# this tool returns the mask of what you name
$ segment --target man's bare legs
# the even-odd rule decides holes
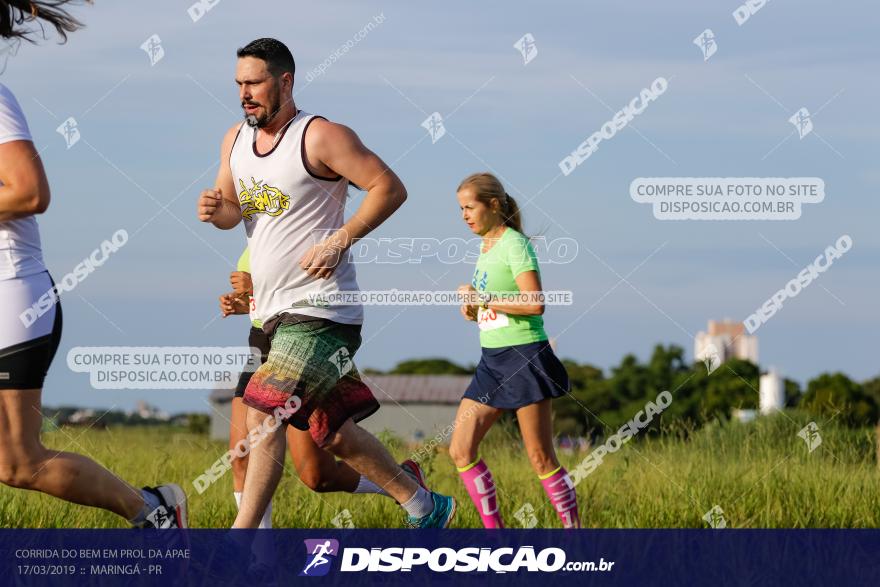
[[[348,419],[325,448],[348,464],[353,469],[380,487],[401,504],[408,502],[416,493],[419,487],[416,482],[406,475],[387,450],[376,438]],[[251,448],[240,509],[232,528],[256,528],[279,483],[283,469],[283,461],[286,449],[285,424],[271,431]],[[274,418],[249,407],[247,420],[249,431],[261,426],[268,430],[273,427]]]
[[[325,448],[343,460],[352,468],[386,491],[393,498],[401,504],[408,502],[416,493],[419,485],[405,474],[382,443],[372,435],[349,419],[343,425],[330,440]]]
[[[247,422],[251,444],[241,504],[233,528],[257,528],[264,513],[276,490],[282,474],[286,447],[286,424],[278,425],[274,420],[274,416],[268,415],[249,407],[247,411]],[[254,430],[263,430],[258,435]]]

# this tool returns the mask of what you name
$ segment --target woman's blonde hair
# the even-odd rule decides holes
[[[457,192],[467,187],[473,189],[478,200],[491,208],[493,199],[498,201],[503,224],[523,234],[521,211],[517,203],[505,190],[499,179],[492,174],[484,172],[472,174],[465,178],[458,187]]]

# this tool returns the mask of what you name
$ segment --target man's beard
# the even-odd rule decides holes
[[[265,111],[262,116],[257,116],[254,114],[245,114],[245,120],[249,127],[264,128],[271,122],[280,110],[280,95],[276,101],[279,105],[275,108],[271,110],[267,107],[265,107]],[[257,105],[251,102],[247,102],[244,104],[250,104]]]

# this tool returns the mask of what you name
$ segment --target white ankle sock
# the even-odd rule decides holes
[[[388,495],[387,492],[363,475],[361,475],[358,484],[353,493],[371,493],[383,495]]]
[[[133,518],[129,522],[136,526],[142,526],[146,521],[148,515],[160,505],[159,499],[153,494],[142,489],[141,492],[144,503],[142,510]]]
[[[270,501],[265,511],[258,528],[263,529],[272,529],[272,502]]]
[[[430,492],[419,486],[410,500],[400,505],[412,516],[419,518],[423,517],[431,513],[434,507],[433,497]]]
[[[272,528],[271,516],[272,512],[272,502],[270,501],[262,518],[258,528],[263,529],[268,529]],[[240,509],[242,496],[242,492],[234,492],[234,497],[238,508]]]

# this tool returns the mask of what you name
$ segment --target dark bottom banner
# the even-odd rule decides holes
[[[518,584],[532,583],[594,585],[880,585],[880,530],[515,530],[493,531],[463,530],[287,530],[236,531],[222,530],[42,530],[0,529],[0,568],[6,585],[205,585],[374,584],[453,584],[463,582]]]

